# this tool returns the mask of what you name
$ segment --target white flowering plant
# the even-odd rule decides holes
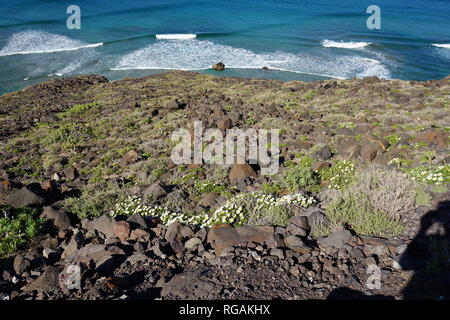
[[[406,170],[406,173],[408,173],[414,181],[427,184],[434,185],[445,185],[450,183],[450,164],[440,165],[439,166],[433,165],[428,165],[420,166],[410,169]]]
[[[342,122],[337,124],[337,128],[341,128],[352,129],[356,128],[356,124],[352,122]]]
[[[236,196],[217,209],[210,215],[206,212],[195,214],[189,214],[178,212],[172,212],[168,208],[159,206],[149,206],[144,204],[141,198],[135,196],[131,196],[124,200],[117,202],[115,207],[110,213],[111,216],[139,214],[143,216],[149,216],[161,218],[162,223],[167,225],[175,222],[203,227],[209,227],[220,224],[228,224],[236,226],[240,226],[248,224],[255,224],[255,221],[263,221],[267,223],[271,223],[281,224],[292,215],[287,208],[289,205],[293,205],[305,208],[315,204],[316,200],[312,197],[301,194],[295,194],[283,196],[278,198],[274,196],[256,192],[254,193],[242,193]],[[280,211],[284,216],[280,218]],[[277,216],[271,217],[274,212]]]
[[[323,169],[319,171],[321,181],[326,183],[329,188],[337,189],[341,189],[350,184],[355,174],[356,168],[355,163],[347,160],[341,160],[343,161],[338,161],[331,167]]]

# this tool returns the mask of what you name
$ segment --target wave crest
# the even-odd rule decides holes
[[[259,69],[266,66],[272,69],[339,78],[345,78],[375,76],[382,78],[390,78],[390,72],[380,61],[353,55],[349,56],[338,56],[325,53],[318,55],[285,53],[287,52],[261,53],[256,53],[246,49],[217,44],[206,40],[181,41],[173,40],[160,41],[125,55],[120,58],[117,64],[112,70],[149,69],[167,69],[196,70],[209,69],[215,63],[221,61],[229,68],[238,68]]]
[[[61,35],[46,32],[37,30],[29,30],[27,31],[19,32],[12,35],[8,40],[6,46],[0,50],[0,56],[4,56],[20,54],[27,54],[46,53],[75,50],[98,47],[103,45],[103,43],[98,43],[90,44]]]
[[[450,49],[450,44],[431,44],[436,47]]]
[[[341,42],[328,40],[323,40],[322,42],[322,46],[325,47],[341,48],[350,49],[360,49],[365,47],[371,44],[372,43],[364,42],[347,42],[339,41]]]
[[[154,36],[158,39],[173,40],[181,40],[194,39],[198,36],[195,34],[157,34]]]

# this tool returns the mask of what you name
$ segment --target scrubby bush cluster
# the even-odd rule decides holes
[[[336,161],[334,165],[328,168],[325,168],[319,171],[320,177],[322,182],[330,188],[340,189],[350,184],[354,176],[356,167],[354,163],[350,161],[346,160]]]
[[[37,217],[37,211],[29,208],[15,209],[5,206],[0,206],[0,257],[11,254],[23,248],[38,235],[43,225],[43,221]]]
[[[111,183],[102,182],[96,183],[89,184],[83,189],[80,197],[70,197],[64,200],[64,207],[70,212],[76,215],[82,219],[85,218],[94,218],[106,213],[113,209],[117,201],[127,197],[127,192],[126,187],[121,188],[119,185]]]
[[[326,233],[336,229],[340,229],[344,226],[348,226],[358,234],[373,236],[393,236],[397,235],[403,231],[403,225],[397,220],[393,219],[386,213],[376,208],[368,196],[364,194],[344,194],[333,200],[327,207],[327,224],[326,229],[322,229]]]
[[[320,176],[315,172],[311,169],[312,159],[307,157],[303,157],[298,163],[294,163],[290,164],[288,168],[280,182],[281,187],[292,192],[303,190],[304,191],[317,191],[319,187],[320,183]]]
[[[407,175],[396,170],[383,167],[369,166],[358,171],[352,183],[347,187],[343,189],[327,189],[321,192],[321,197],[325,203],[327,211],[327,216],[330,221],[330,229],[338,225],[348,225],[358,233],[369,235],[380,235],[389,236],[399,234],[403,228],[400,221],[402,217],[411,213],[415,210],[416,205],[415,200],[416,196],[417,184],[409,179]]]

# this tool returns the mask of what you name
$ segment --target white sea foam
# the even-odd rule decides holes
[[[322,42],[322,46],[325,47],[341,48],[350,49],[361,49],[371,44],[367,42],[347,42],[339,41],[341,42],[328,40],[323,40]]]
[[[390,72],[380,61],[354,55],[339,56],[323,53],[315,55],[311,54],[297,54],[281,52],[267,53],[255,53],[250,50],[217,44],[204,40],[181,41],[177,40],[164,40],[155,43],[122,56],[113,70],[150,69],[167,69],[196,70],[209,69],[215,63],[221,61],[229,68],[238,68],[259,69],[265,66],[272,69],[338,78],[346,78],[372,76],[377,76],[381,78],[390,78]]]
[[[195,34],[158,34],[154,36],[158,39],[175,40],[173,39],[181,40],[194,39],[198,36]]]
[[[431,44],[436,47],[450,49],[450,44]]]
[[[47,53],[64,51],[77,50],[87,48],[95,48],[103,45],[103,43],[96,43],[90,44],[61,35],[46,32],[38,30],[29,30],[27,31],[19,32],[12,35],[8,40],[6,46],[0,50],[0,56],[4,56],[20,54],[26,54]]]

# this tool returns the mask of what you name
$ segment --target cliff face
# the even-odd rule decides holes
[[[218,266],[221,252],[237,270],[242,259],[254,266],[244,273],[248,282],[262,287],[253,294],[242,282],[230,298],[264,298],[269,291],[276,297],[288,298],[289,289],[300,298],[325,297],[337,286],[351,286],[351,274],[362,276],[367,265],[392,266],[394,260],[402,268],[402,256],[407,246],[429,232],[445,242],[449,234],[447,220],[440,220],[428,231],[423,230],[424,223],[448,208],[450,104],[450,79],[420,82],[368,78],[357,80],[332,80],[312,82],[280,81],[215,77],[188,72],[174,71],[138,79],[125,79],[111,83],[103,77],[92,75],[53,80],[0,97],[0,205],[13,215],[23,207],[46,208],[43,218],[53,221],[54,228],[40,232],[47,244],[31,244],[41,250],[46,246],[54,250],[61,267],[75,259],[102,259],[115,254],[149,262],[160,281],[144,280],[136,293],[163,287],[166,297],[181,297],[185,289],[179,287],[183,277],[161,274],[170,265],[182,268],[189,283],[203,283],[212,288],[212,292],[194,293],[189,298],[223,298],[226,285],[216,280],[224,276]],[[171,134],[180,127],[192,132],[194,121],[201,121],[203,129],[218,128],[225,134],[230,128],[279,129],[280,169],[276,175],[263,176],[259,165],[174,164],[171,159]],[[277,291],[257,280],[259,274],[275,275],[278,267],[283,269],[284,289]],[[224,223],[238,226],[275,225],[279,228],[214,232],[202,227]],[[398,296],[406,285],[401,273],[391,272],[392,284],[382,294]],[[118,259],[119,268],[107,267],[109,274],[140,271]],[[171,221],[191,224],[192,229],[157,225]],[[102,245],[100,257],[89,257],[91,246]],[[118,298],[122,283],[105,295]],[[85,292],[75,297],[86,298],[95,291],[87,285]],[[127,215],[158,217],[147,222],[135,217],[131,220]],[[241,278],[242,271],[229,271],[230,279]],[[45,270],[44,275],[52,277],[62,269]],[[200,266],[212,269],[206,277],[198,270]],[[87,248],[81,256],[75,257],[74,252],[81,248]],[[349,260],[355,267],[354,271],[344,267]],[[229,252],[230,245],[241,249]],[[125,248],[113,241],[126,242]],[[388,238],[384,242],[373,235]]]

